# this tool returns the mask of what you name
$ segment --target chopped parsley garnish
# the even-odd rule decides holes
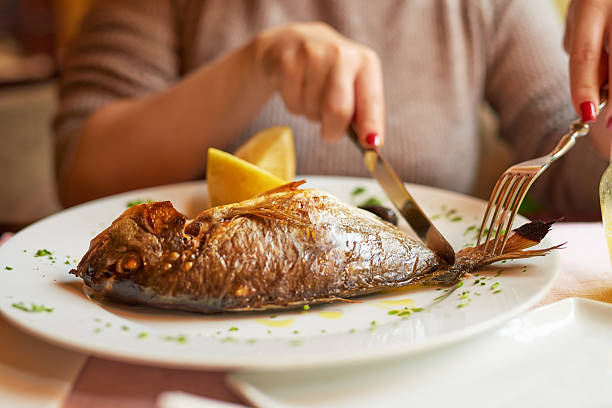
[[[499,289],[494,291],[493,290],[493,294],[497,294],[501,292],[503,290]]]
[[[247,342],[249,344],[255,344],[257,341],[257,339],[248,339]]]
[[[397,315],[399,317],[400,317],[404,316],[409,315],[412,313],[410,310],[404,310],[400,311]]]
[[[187,338],[186,335],[178,335],[176,336],[163,336],[162,339],[166,341],[170,341],[175,342],[181,344],[183,344],[187,342]]]
[[[31,307],[27,307],[23,302],[19,302],[17,303],[13,303],[12,306],[13,307],[20,310],[27,312],[51,312],[55,309],[53,308],[48,308],[42,305],[36,305],[35,303],[31,303]]]
[[[350,335],[351,334],[353,334],[357,331],[353,328],[349,330]]]
[[[451,220],[450,218],[450,222],[457,222],[462,220],[463,218],[459,216],[455,217],[454,216]]]
[[[135,199],[137,200],[130,201],[126,204],[127,208],[142,204],[149,204],[153,202],[153,200],[151,199]]]
[[[467,227],[463,234],[464,236],[471,232],[472,231],[476,230],[477,228],[477,226],[473,225],[468,227]]]
[[[460,281],[460,282],[456,284],[456,288],[459,288],[463,286],[464,282],[462,281]]]
[[[495,282],[495,283],[491,285],[490,289],[492,290],[496,290],[498,288],[499,284],[499,282]]]
[[[64,264],[69,265],[70,265],[70,261],[68,260],[67,259],[64,263]]]
[[[138,334],[137,338],[140,339],[144,339],[148,337],[150,335],[146,332],[142,332]]]
[[[303,310],[306,311],[310,310],[310,306],[308,305],[303,305]]]
[[[229,328],[228,331],[238,331],[239,329],[237,327],[233,326]]]
[[[360,204],[360,207],[369,206],[381,206],[382,204],[382,203],[378,198],[374,197],[371,197],[369,198]]]
[[[230,336],[226,337],[222,339],[221,340],[222,343],[228,343],[233,342],[231,343],[238,341],[233,337]]]
[[[293,334],[299,334],[299,330],[295,330],[294,329]]]
[[[461,303],[457,305],[457,308],[462,308],[468,305],[466,304],[468,303]]]
[[[268,318],[273,319],[277,317],[277,315],[276,315],[270,315],[270,317]]]
[[[13,267],[9,266],[5,266],[5,270],[9,270],[8,271],[15,269]]]
[[[370,325],[373,326],[377,325],[376,324],[376,321],[372,320],[374,321],[371,321]]]
[[[325,329],[321,329],[321,333],[324,334],[326,333],[326,330]]]
[[[303,345],[303,342],[300,340],[294,340],[290,341],[290,346],[294,347],[298,347]]]
[[[391,310],[389,311],[388,312],[389,315],[394,315],[399,313],[399,310]]]
[[[52,259],[51,256],[52,254],[54,254],[46,249],[39,249],[34,256],[37,257],[49,256],[50,258],[48,259]]]
[[[124,331],[129,331],[129,327],[125,325],[122,325],[121,329]]]
[[[425,309],[421,307],[415,307],[417,308],[412,308],[412,312],[421,312]]]
[[[355,196],[363,193],[367,190],[363,187],[359,186],[360,187],[356,187],[351,193],[352,196]]]

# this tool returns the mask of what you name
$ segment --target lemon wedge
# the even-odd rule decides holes
[[[240,158],[247,161],[286,181],[292,181],[295,177],[296,167],[296,163],[293,134],[291,128],[287,126],[276,126],[258,132],[245,143],[236,150],[235,155]]]
[[[286,184],[286,181],[252,164],[233,155],[214,148],[208,148],[208,155],[206,177],[210,200],[212,206],[223,205],[248,199],[268,190],[272,189],[281,185]]]

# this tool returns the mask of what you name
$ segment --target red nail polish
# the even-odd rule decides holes
[[[366,135],[366,143],[370,146],[374,147],[378,147],[380,142],[380,138],[378,134],[379,133],[373,132]]]
[[[585,101],[580,104],[581,116],[581,120],[585,123],[590,123],[595,122],[596,118],[596,111],[594,103],[591,101]]]
[[[606,123],[606,126],[608,130],[612,130],[612,116],[610,117],[609,117]]]

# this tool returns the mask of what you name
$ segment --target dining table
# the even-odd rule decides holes
[[[253,406],[250,402],[233,392],[226,383],[227,371],[218,371],[166,368],[134,364],[81,354],[54,346],[21,331],[0,317],[0,378],[0,406],[41,406],[74,408],[87,407],[161,407],[160,396],[169,391],[181,391],[214,401]],[[552,242],[564,244],[559,251],[560,271],[551,289],[533,308],[539,308],[570,297],[584,298],[612,304],[612,270],[602,222],[556,222],[549,235]],[[0,240],[0,244],[10,238],[7,234]]]

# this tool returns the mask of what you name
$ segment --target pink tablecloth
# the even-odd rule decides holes
[[[224,385],[224,372],[193,371],[145,367],[106,360],[92,357],[88,360],[77,379],[70,394],[65,402],[65,407],[75,408],[80,407],[153,407],[158,393],[168,390],[180,390],[225,401],[239,402],[238,398]],[[554,226],[550,236],[554,243],[567,242],[565,248],[560,251],[560,273],[551,290],[539,305],[544,305],[568,297],[578,296],[612,303],[612,271],[601,223],[559,223]]]

